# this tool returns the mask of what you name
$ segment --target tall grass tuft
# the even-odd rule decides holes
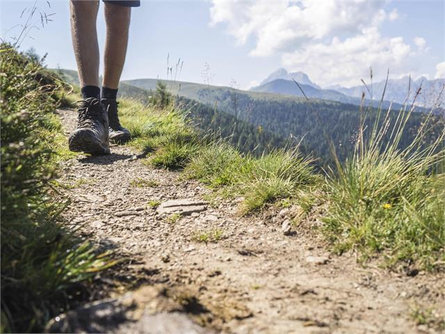
[[[242,212],[246,213],[252,211],[262,208],[266,203],[270,203],[280,199],[296,197],[297,193],[302,190],[309,190],[309,187],[315,185],[318,179],[311,165],[313,161],[309,158],[302,157],[296,148],[292,151],[278,150],[272,152],[264,155],[259,158],[250,158],[240,176],[239,183],[245,199],[242,205]]]
[[[413,106],[408,110],[404,109],[397,113],[389,109],[385,112],[380,109],[376,122],[368,129],[362,123],[353,156],[342,165],[337,162],[337,173],[328,175],[326,199],[329,205],[327,215],[324,220],[327,234],[339,252],[351,249],[359,250],[365,259],[375,252],[385,253],[390,265],[401,260],[410,265],[415,261],[419,267],[430,269],[443,265],[445,258],[445,205],[444,174],[433,174],[436,165],[444,160],[444,133],[443,120],[430,114],[425,116],[424,122],[418,129],[414,140],[405,148],[400,148],[400,141],[404,132],[410,130],[405,126],[414,110]],[[439,128],[439,133],[431,143],[426,141],[428,133]]]
[[[239,180],[240,173],[242,174],[245,168],[244,163],[246,159],[242,156],[238,150],[228,144],[221,141],[217,141],[203,147],[195,154],[185,171],[187,177],[197,179],[216,189],[222,186],[231,186],[236,184]]]
[[[68,308],[85,291],[81,283],[87,281],[97,272],[112,264],[107,256],[98,256],[89,244],[79,241],[62,227],[60,214],[65,209],[65,202],[55,201],[50,184],[57,170],[56,160],[58,156],[56,138],[61,129],[54,116],[61,87],[56,77],[45,70],[37,60],[21,54],[8,44],[0,44],[1,108],[1,237],[1,332],[40,332],[49,318]]]
[[[153,152],[149,159],[150,164],[158,168],[164,168],[173,170],[184,168],[198,148],[198,138],[196,133],[187,123],[183,115],[176,111],[171,104],[161,107],[157,105],[147,107],[134,101],[123,100],[120,107],[121,118],[123,123],[130,131],[134,139],[131,143],[146,152]]]
[[[258,158],[250,156],[244,156],[228,144],[221,142],[216,142],[201,149],[192,159],[185,172],[189,177],[198,179],[215,188],[226,187],[232,195],[244,197],[240,211],[245,214],[262,208],[266,204],[280,199],[294,197],[298,192],[315,184],[318,178],[314,173],[311,164],[312,160],[301,157],[297,150],[291,151],[278,150],[265,154]]]

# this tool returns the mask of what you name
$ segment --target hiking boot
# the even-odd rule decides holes
[[[127,142],[131,139],[131,135],[128,129],[124,128],[120,123],[118,116],[118,103],[115,99],[107,98],[102,98],[101,101],[104,110],[108,112],[109,126],[109,135],[110,141],[118,144],[122,144]]]
[[[78,110],[78,120],[77,129],[69,136],[69,150],[76,152],[83,152],[95,155],[108,154],[110,153],[108,138],[109,137],[108,128],[108,118],[100,103],[99,99],[95,98],[88,98],[81,101]]]

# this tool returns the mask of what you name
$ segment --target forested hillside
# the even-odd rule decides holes
[[[230,91],[215,96],[214,91],[202,89],[199,93],[200,99],[214,104],[217,108],[253,125],[261,127],[283,138],[292,137],[302,141],[303,146],[316,157],[326,162],[332,159],[330,146],[332,143],[341,162],[353,152],[353,148],[357,138],[360,120],[363,119],[368,129],[373,125],[379,113],[376,108],[366,108],[361,112],[358,106],[350,104],[343,104],[338,102],[312,99],[308,101],[304,100],[286,99],[253,98],[246,94]],[[428,116],[422,113],[413,113],[406,126],[409,130],[404,132],[400,144],[403,148],[411,142],[420,125]],[[441,123],[443,123],[443,118],[436,116],[433,123],[439,126],[431,129],[431,139],[436,136]],[[390,119],[395,120],[399,113],[398,109],[389,113]],[[383,122],[382,115],[379,123]]]

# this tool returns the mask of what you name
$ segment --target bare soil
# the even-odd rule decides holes
[[[209,200],[210,190],[198,182],[182,179],[181,173],[155,169],[144,163],[144,156],[127,146],[112,146],[110,156],[90,157],[82,155],[63,163],[59,182],[67,186],[62,192],[73,201],[66,213],[69,223],[84,236],[107,249],[112,249],[129,260],[101,279],[103,290],[108,286],[113,286],[112,298],[118,299],[131,287],[140,309],[150,304],[150,322],[143,316],[133,317],[132,323],[115,325],[110,331],[126,333],[132,325],[131,332],[138,333],[164,332],[145,324],[156,322],[158,314],[176,312],[204,328],[186,330],[190,333],[211,331],[233,333],[438,333],[445,314],[445,275],[411,271],[398,273],[379,267],[375,261],[364,266],[358,263],[355,254],[337,256],[332,254],[317,227],[321,224],[314,216],[290,231],[282,228],[282,222],[293,215],[292,211],[271,208],[260,214],[241,218],[238,213],[238,200]],[[185,199],[204,208],[186,215],[164,212],[155,206],[174,199]],[[76,113],[72,111],[59,111],[68,134],[75,127]],[[165,303],[154,303],[156,298],[171,301],[173,306],[165,308]],[[139,298],[138,293],[147,296],[147,289],[157,289],[149,298]]]

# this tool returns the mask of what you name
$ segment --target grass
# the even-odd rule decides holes
[[[196,151],[199,144],[197,135],[186,122],[184,118],[170,106],[163,109],[153,106],[148,108],[135,101],[123,100],[120,106],[120,112],[122,121],[132,134],[133,138],[132,144],[138,148],[146,152],[153,152],[147,162],[155,167],[175,170],[184,168],[189,161],[191,157]]]
[[[178,213],[174,213],[170,215],[167,219],[168,222],[172,224],[174,224],[179,221],[182,216],[180,216],[182,215]]]
[[[297,150],[291,151],[278,150],[256,159],[250,157],[247,169],[243,169],[240,178],[240,186],[245,199],[241,207],[242,212],[247,213],[262,208],[266,203],[270,203],[282,199],[295,197],[297,193],[303,189],[310,191],[308,187],[316,185],[317,179],[310,165],[311,160],[302,158]]]
[[[107,253],[99,255],[91,245],[77,238],[64,228],[63,221],[60,215],[66,207],[66,202],[62,199],[58,200],[51,183],[57,172],[57,162],[66,157],[66,151],[61,145],[63,135],[59,121],[54,113],[57,106],[61,106],[61,96],[65,85],[55,75],[46,71],[38,61],[19,53],[8,44],[0,44],[0,72],[2,89],[1,110],[1,200],[1,295],[1,332],[41,332],[48,319],[68,309],[88,292],[87,284],[98,272],[114,264]]]
[[[202,243],[210,243],[208,242],[216,243],[222,239],[223,237],[223,231],[219,229],[212,229],[214,230],[206,231],[199,231],[194,233],[192,237],[192,240]]]
[[[189,178],[198,179],[213,188],[216,189],[222,186],[228,186],[235,185],[238,181],[239,171],[239,167],[244,167],[245,158],[233,147],[223,142],[213,143],[203,147],[194,155],[186,169],[185,173]]]
[[[149,207],[153,208],[154,209],[158,207],[161,203],[159,200],[150,200],[148,203]]]
[[[53,180],[49,183],[55,187],[59,187],[63,189],[73,189],[81,187],[83,185],[90,185],[94,184],[94,181],[90,179],[86,178],[80,178],[73,181],[74,182],[69,182],[63,183],[57,180]]]
[[[153,180],[149,180],[140,178],[136,178],[132,180],[131,179],[130,184],[132,187],[141,188],[149,187],[149,188],[153,187],[157,187],[159,184],[159,183]]]
[[[433,307],[426,307],[416,304],[411,307],[411,317],[417,325],[425,325],[429,328],[433,328],[440,332],[445,330],[445,320],[444,316],[440,314],[438,310]]]
[[[443,131],[433,143],[424,144],[425,136],[431,126],[431,118],[427,117],[417,136],[410,146],[404,149],[399,149],[399,141],[412,111],[401,110],[395,123],[390,124],[389,111],[385,114],[381,111],[384,121],[380,127],[376,125],[366,133],[365,129],[361,130],[363,139],[357,143],[353,156],[343,165],[337,164],[338,173],[332,174],[328,177],[326,189],[326,201],[329,205],[324,222],[328,238],[334,243],[336,250],[340,252],[351,249],[356,249],[366,258],[377,253],[384,253],[390,265],[401,261],[409,266],[414,262],[422,268],[429,269],[439,266],[445,259],[445,200],[444,175],[434,175],[430,172],[444,157],[443,141],[444,137]]]
[[[277,150],[258,158],[242,155],[232,147],[222,143],[215,143],[202,149],[192,159],[185,172],[189,177],[198,179],[214,188],[227,187],[232,195],[244,196],[244,200],[240,209],[242,213],[246,214],[262,208],[268,203],[272,203],[278,200],[293,197],[302,189],[307,189],[316,184],[318,179],[311,167],[311,160],[302,158],[297,150],[291,151]]]

